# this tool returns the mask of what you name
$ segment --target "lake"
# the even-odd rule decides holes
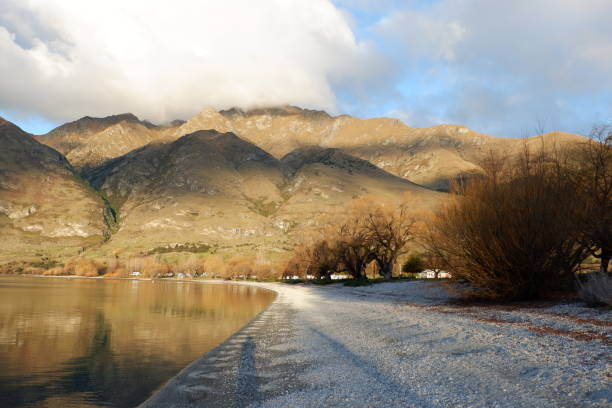
[[[44,278],[0,276],[0,407],[133,407],[140,403],[188,364],[219,344],[242,327],[267,306],[276,297],[273,292],[253,287],[239,285],[172,281],[158,281]]]

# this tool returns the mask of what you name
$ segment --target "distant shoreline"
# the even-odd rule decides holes
[[[168,278],[151,278],[129,277],[113,277],[101,275],[99,276],[90,276],[68,275],[51,275],[29,274],[0,274],[0,276],[16,276],[25,277],[48,278],[71,279],[84,279],[107,280],[145,281],[164,281],[181,282],[220,283],[237,284],[235,283],[243,284],[251,282],[258,283],[255,281],[239,281],[219,279],[190,279]]]

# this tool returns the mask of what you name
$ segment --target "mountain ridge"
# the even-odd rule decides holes
[[[103,118],[85,117],[61,126],[43,136],[32,136],[0,117],[0,131],[9,142],[0,143],[0,155],[9,171],[18,172],[24,177],[12,183],[7,175],[0,180],[0,202],[12,202],[0,208],[0,230],[9,231],[15,242],[14,248],[50,248],[57,230],[68,253],[76,249],[106,253],[119,249],[131,254],[149,253],[156,248],[188,242],[210,247],[247,251],[282,252],[291,247],[296,233],[315,226],[322,215],[342,211],[351,200],[373,195],[386,202],[401,202],[409,192],[413,197],[412,206],[417,211],[434,208],[446,199],[446,192],[453,180],[474,177],[483,172],[478,162],[489,149],[518,154],[526,146],[536,150],[585,140],[576,135],[555,132],[524,139],[498,138],[482,134],[460,125],[440,125],[427,128],[413,128],[394,118],[357,119],[346,115],[332,116],[325,112],[288,106],[248,110],[232,109],[221,111],[206,109],[189,120],[159,126],[142,121],[132,114],[121,114]],[[17,221],[8,216],[7,211],[21,216]],[[37,179],[50,180],[47,185]],[[13,190],[2,187],[10,184]]]
[[[296,149],[311,146],[342,149],[347,154],[369,161],[375,165],[397,176],[436,190],[448,191],[452,180],[473,176],[481,172],[479,161],[484,153],[489,150],[518,151],[523,143],[531,143],[540,136],[529,138],[499,138],[480,133],[461,125],[438,125],[426,128],[413,128],[394,118],[381,118],[359,119],[346,115],[332,116],[323,111],[304,109],[292,106],[283,106],[246,110],[235,108],[220,111],[205,109],[185,122],[176,122],[171,126],[150,128],[146,130],[141,128],[121,129],[116,132],[125,135],[110,143],[112,136],[100,131],[98,136],[81,141],[79,146],[65,154],[78,170],[87,170],[153,141],[170,141],[199,130],[215,129],[220,132],[231,132],[250,141],[279,159]],[[580,141],[580,136],[563,137],[563,143]],[[60,140],[49,144],[53,147],[62,145]],[[549,132],[551,135],[570,135],[562,132]],[[49,140],[42,136],[41,141]]]

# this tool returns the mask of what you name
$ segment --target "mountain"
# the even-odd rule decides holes
[[[231,132],[253,143],[278,159],[297,149],[312,146],[340,149],[348,154],[368,161],[394,175],[436,190],[447,191],[452,180],[474,176],[482,171],[479,165],[482,154],[491,150],[519,152],[525,142],[534,146],[542,136],[528,139],[493,137],[476,132],[464,126],[454,125],[440,125],[427,128],[411,128],[397,119],[386,118],[360,119],[345,115],[333,117],[325,112],[285,106],[281,107],[247,110],[233,109],[221,111],[207,109],[187,121],[173,121],[169,126],[156,126],[139,120],[134,115],[126,114],[101,118],[84,118],[59,127],[48,134],[38,137],[40,141],[62,152],[79,171],[85,172],[111,159],[155,141],[171,141],[196,131],[213,129],[222,132]],[[543,137],[565,143],[581,140],[578,136],[554,132]]]
[[[222,247],[242,247],[241,251],[252,250],[264,250],[275,251],[290,246],[292,234],[303,227],[311,224],[317,216],[330,210],[343,208],[351,199],[372,194],[399,201],[405,192],[411,191],[428,203],[438,202],[442,195],[392,175],[363,160],[352,157],[338,150],[313,147],[298,149],[280,160],[250,142],[229,132],[205,131],[201,130],[181,137],[176,140],[153,143],[115,159],[84,174],[93,186],[102,190],[120,214],[120,228],[108,245],[115,247],[130,247],[141,252],[189,243]]]
[[[344,115],[334,117],[324,112],[286,106],[245,111],[237,108],[223,111],[206,110],[187,121],[174,121],[165,126],[157,126],[127,113],[103,118],[85,117],[61,126],[36,139],[6,121],[2,121],[0,197],[0,229],[11,240],[4,250],[39,252],[40,248],[65,248],[67,253],[73,253],[75,248],[92,247],[115,232],[97,251],[107,253],[116,248],[124,248],[127,254],[162,252],[187,245],[253,251],[275,252],[291,247],[295,235],[317,222],[320,215],[340,211],[353,199],[365,196],[376,196],[385,201],[400,201],[410,191],[415,209],[434,207],[447,196],[434,190],[448,190],[450,180],[478,175],[482,170],[478,164],[484,154],[492,149],[518,154],[526,145],[535,150],[575,143],[583,139],[575,135],[557,132],[524,139],[498,138],[478,133],[459,125],[441,125],[428,128],[411,128],[398,120],[388,118],[360,119]]]
[[[140,120],[134,115],[128,113],[101,118],[87,117],[62,125],[46,134],[37,137],[40,142],[52,147],[65,155],[73,166],[80,171],[85,171],[102,164],[108,160],[122,155],[158,139],[163,136],[166,129],[182,125],[183,121],[176,121],[165,127],[153,125],[149,122]]]
[[[341,211],[351,200],[365,196],[375,196],[385,202],[400,202],[405,199],[408,192],[414,199],[410,207],[415,210],[430,208],[438,204],[445,198],[445,194],[438,193],[391,174],[375,166],[368,161],[351,156],[338,149],[333,148],[308,147],[298,149],[286,155],[280,162],[287,181],[283,192],[287,198],[286,204],[281,207],[279,213],[286,219],[301,225],[310,225],[321,215]]]
[[[411,128],[397,119],[386,118],[360,119],[345,115],[333,117],[324,112],[287,106],[283,107],[245,111],[237,109],[217,112],[210,109],[203,111],[182,125],[168,132],[174,137],[201,129],[214,129],[233,132],[250,141],[278,158],[282,157],[297,148],[312,146],[340,149],[346,153],[368,161],[394,175],[433,189],[447,191],[451,180],[475,175],[482,171],[478,163],[484,153],[493,150],[519,152],[524,143],[536,146],[543,137],[548,140],[555,140],[561,144],[584,140],[578,136],[557,132],[526,139],[493,137],[476,132],[464,126],[454,125],[442,125],[425,128]]]
[[[95,191],[76,175],[74,170],[62,154],[42,144],[13,124],[0,117],[0,232],[3,244],[0,248],[0,259],[16,254],[23,255],[38,253],[69,253],[76,254],[78,248],[98,243],[110,235],[110,226],[112,222],[112,214],[102,199]]]

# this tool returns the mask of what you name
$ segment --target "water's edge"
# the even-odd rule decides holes
[[[267,285],[263,285],[250,282],[239,282],[234,284],[251,286],[275,293],[275,299],[264,309],[244,326],[218,345],[188,365],[175,376],[169,380],[140,405],[139,408],[165,407],[199,407],[204,406],[227,407],[242,407],[258,399],[259,378],[255,366],[255,358],[263,358],[257,351],[257,346],[264,336],[272,343],[278,342],[290,324],[292,311],[283,294]]]
[[[206,284],[240,286],[249,286],[259,290],[268,292],[274,295],[273,300],[255,316],[236,331],[230,335],[213,348],[207,351],[188,364],[175,375],[171,377],[149,395],[138,407],[150,407],[154,406],[173,407],[184,406],[177,401],[181,398],[175,394],[182,389],[186,382],[184,379],[194,377],[194,373],[199,373],[202,364],[207,362],[219,353],[237,343],[243,344],[244,342],[242,338],[249,330],[253,328],[272,307],[279,302],[280,293],[269,286],[247,281],[243,282],[211,280],[190,280],[160,279],[161,281],[172,282],[179,284]],[[137,278],[114,278],[70,276],[26,275],[1,274],[0,276],[23,276],[31,278],[72,279],[115,280],[136,281],[149,281],[153,279]],[[167,401],[167,395],[173,394],[170,405]],[[200,407],[200,399],[196,400],[189,399]],[[157,406],[160,399],[166,401]]]

